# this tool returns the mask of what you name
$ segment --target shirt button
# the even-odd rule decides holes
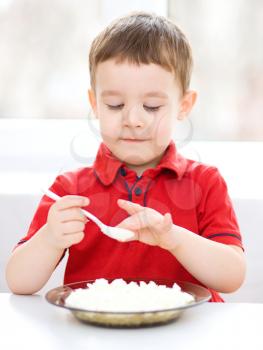
[[[134,191],[137,196],[141,195],[142,191],[140,187],[136,187]]]
[[[123,167],[122,169],[121,167],[120,172],[122,176],[126,176],[126,171]]]

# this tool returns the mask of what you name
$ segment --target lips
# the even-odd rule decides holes
[[[122,141],[133,142],[143,142],[148,140],[146,139],[134,139],[125,138],[121,139]]]
[[[142,139],[128,138],[124,138],[120,140],[125,141],[130,141],[139,142],[142,141],[140,142],[144,141],[148,141],[148,139]]]

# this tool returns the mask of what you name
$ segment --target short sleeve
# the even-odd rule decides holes
[[[49,210],[51,206],[54,202],[53,200],[44,195],[41,199],[34,214],[33,218],[30,224],[26,235],[22,238],[20,240],[14,248],[14,249],[27,241],[46,223],[48,215]],[[70,176],[66,173],[61,175],[57,176],[53,184],[48,188],[52,191],[60,196],[63,196],[69,194],[74,193],[74,189],[72,187],[72,180]]]
[[[239,246],[244,250],[240,231],[236,215],[228,192],[227,185],[217,168],[211,167],[210,168],[204,180],[202,200],[200,204],[198,216],[199,234],[204,237],[221,243],[235,245]]]

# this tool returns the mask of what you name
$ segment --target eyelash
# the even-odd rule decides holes
[[[145,110],[150,112],[154,112],[158,111],[161,106],[152,107],[144,106],[146,105],[142,106],[146,109]],[[107,104],[107,107],[111,110],[120,110],[124,105],[122,104],[114,106],[110,105]]]

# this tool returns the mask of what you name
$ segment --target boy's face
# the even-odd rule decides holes
[[[96,71],[96,86],[95,91],[89,90],[89,97],[94,113],[99,120],[101,133],[103,141],[116,157],[132,168],[143,165],[147,168],[156,166],[170,142],[177,119],[183,119],[189,112],[195,101],[196,94],[190,90],[185,96],[181,96],[179,85],[175,80],[174,75],[156,64],[145,64],[137,65],[126,62],[118,63],[112,59],[99,64]]]

